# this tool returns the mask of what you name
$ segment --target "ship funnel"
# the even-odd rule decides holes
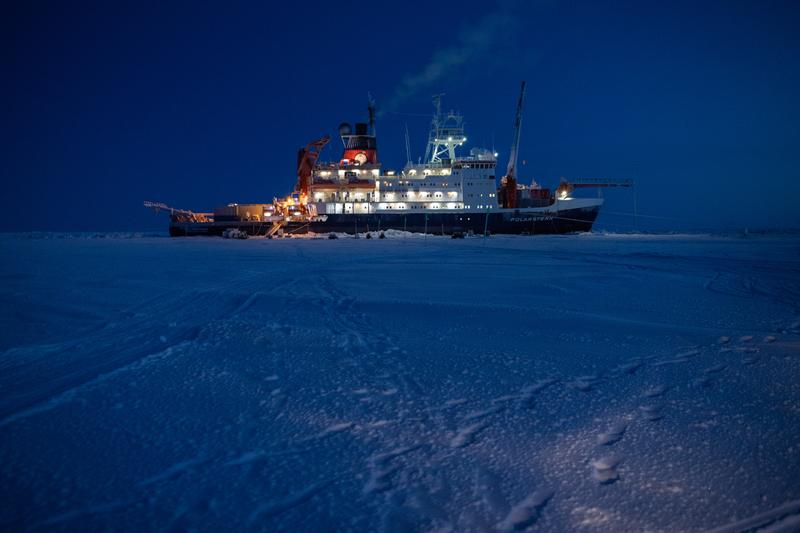
[[[339,131],[344,147],[344,151],[340,160],[340,165],[345,166],[378,165],[376,138],[374,132],[374,104],[370,96],[369,107],[369,123],[359,122],[355,123],[353,130],[348,122],[340,124]]]

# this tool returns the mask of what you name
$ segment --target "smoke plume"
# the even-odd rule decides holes
[[[387,103],[386,111],[396,110],[400,104],[421,91],[434,89],[446,79],[465,75],[464,68],[468,66],[469,70],[483,73],[503,62],[512,54],[503,53],[502,49],[513,41],[519,26],[518,21],[513,12],[513,3],[507,2],[496,11],[487,15],[475,17],[469,16],[470,23],[459,31],[456,43],[451,46],[435,50],[429,62],[420,70],[404,77]]]

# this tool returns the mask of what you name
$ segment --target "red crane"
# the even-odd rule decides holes
[[[321,151],[330,140],[330,136],[327,135],[309,143],[306,147],[302,148],[298,151],[298,159],[297,174],[298,178],[297,189],[301,196],[307,198],[310,188],[313,169]]]

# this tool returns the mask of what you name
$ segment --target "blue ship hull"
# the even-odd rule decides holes
[[[313,221],[300,223],[288,222],[284,228],[285,233],[326,233],[333,232],[350,234],[381,231],[389,229],[432,234],[474,233],[482,235],[485,231],[491,234],[560,234],[590,231],[599,213],[599,206],[561,210],[551,213],[535,212],[523,210],[507,210],[482,213],[391,213],[369,214],[342,214],[324,215]],[[221,235],[225,229],[236,228],[253,235],[265,235],[271,227],[269,223],[241,221],[198,223],[170,222],[170,234],[174,236]]]

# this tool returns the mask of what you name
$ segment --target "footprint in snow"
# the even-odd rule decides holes
[[[673,358],[661,361],[655,364],[657,366],[661,366],[673,364],[685,363],[690,361],[701,353],[699,350],[694,349],[692,350],[686,351],[678,354]]]
[[[669,387],[661,385],[655,386],[644,391],[643,396],[649,398],[662,396],[664,394],[669,390]]]
[[[621,373],[632,375],[639,369],[643,366],[643,361],[636,359],[629,362],[619,366],[618,369]]]
[[[707,368],[703,370],[702,375],[694,380],[694,384],[702,388],[709,388],[713,386],[715,382],[712,378],[723,371],[727,368],[727,364],[718,364],[711,367]]]
[[[515,399],[519,408],[522,409],[531,409],[534,407],[535,403],[534,399],[537,393],[558,382],[556,379],[544,379],[533,384],[522,388],[520,394],[515,397],[513,395],[508,397],[510,399]]]
[[[601,484],[606,485],[613,483],[619,479],[619,475],[617,470],[620,460],[617,456],[609,455],[596,460],[591,463],[593,470],[593,478]]]
[[[730,342],[731,338],[728,336],[722,336],[718,339],[718,343],[721,344],[727,344]]]
[[[713,386],[715,382],[710,376],[706,375],[693,380],[693,384],[699,387],[704,388],[709,388]]]
[[[617,422],[609,427],[606,431],[599,434],[597,438],[598,445],[609,446],[621,440],[627,429],[627,423],[623,422]]]
[[[368,460],[370,474],[368,480],[363,489],[364,494],[370,494],[383,492],[391,488],[391,476],[400,469],[399,465],[392,464],[393,460],[416,450],[420,448],[420,445],[410,445],[412,446],[399,447],[387,452],[374,455]]]
[[[716,374],[721,372],[727,368],[727,365],[723,364],[718,364],[711,367],[707,368],[703,371],[704,374],[709,375]]]
[[[656,404],[652,405],[644,405],[639,408],[641,412],[643,417],[647,420],[653,422],[657,421],[663,418],[662,410],[663,408],[663,404]]]
[[[355,424],[351,422],[344,422],[329,426],[316,434],[299,440],[298,442],[304,443],[315,440],[320,440],[325,439],[334,435],[354,428]]]
[[[751,335],[744,335],[746,336],[741,336],[739,339],[739,341],[745,343],[750,342],[752,341],[754,337]]]
[[[525,394],[534,394],[539,392],[549,387],[558,383],[558,379],[552,378],[548,378],[540,380],[533,384],[525,387],[521,390]]]
[[[550,499],[554,496],[554,491],[545,489],[546,490],[539,490],[531,494],[514,506],[504,520],[497,525],[497,530],[505,532],[525,530],[536,522]]]
[[[463,399],[459,398],[461,399],[454,399],[448,400],[444,403],[446,407],[450,407],[460,405],[467,403],[467,399]]]
[[[760,358],[756,355],[747,355],[749,356],[744,356],[742,359],[742,363],[745,365],[753,365],[759,362]]]
[[[755,347],[749,346],[739,346],[734,349],[734,351],[741,353],[755,353],[760,351],[760,349]]]
[[[769,335],[767,336],[765,336],[763,340],[764,343],[772,343],[776,341],[777,340],[775,336]]]
[[[487,423],[479,422],[458,430],[454,437],[450,440],[450,448],[462,448],[471,444],[475,439],[478,433],[484,430],[488,425]]]
[[[583,376],[577,377],[574,381],[567,383],[569,387],[583,392],[587,392],[591,391],[594,385],[599,381],[599,377],[592,375],[587,376]]]

